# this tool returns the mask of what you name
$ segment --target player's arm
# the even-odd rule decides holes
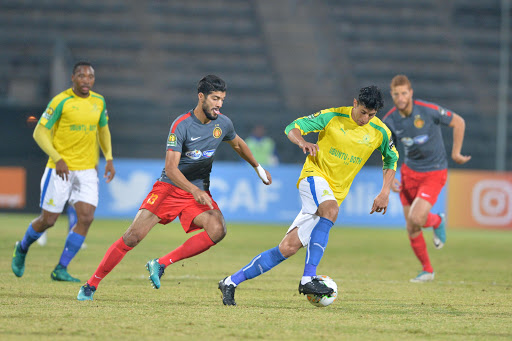
[[[389,194],[395,180],[396,169],[399,155],[394,143],[391,132],[386,126],[384,126],[381,145],[378,148],[382,155],[383,165],[383,183],[381,191],[374,200],[370,215],[374,212],[381,212],[386,213],[389,200]]]
[[[299,118],[290,123],[285,129],[285,133],[290,141],[298,146],[303,150],[304,154],[310,153],[310,155],[314,157],[319,149],[319,145],[308,142],[301,135],[306,135],[311,132],[319,132],[324,129],[333,117],[340,115],[336,108],[331,108],[320,111],[311,115]]]
[[[213,207],[211,199],[207,192],[200,189],[189,181],[184,175],[178,168],[179,162],[180,162],[181,152],[168,149],[166,153],[165,166],[165,171],[168,178],[178,187],[192,194],[197,202],[204,205],[208,205],[212,210]]]
[[[41,149],[53,160],[56,166],[56,174],[65,180],[68,180],[69,170],[67,165],[53,145],[51,134],[51,129],[49,129],[42,124],[37,124],[34,130],[33,137],[36,142]]]
[[[380,192],[374,200],[371,212],[369,213],[371,214],[374,212],[381,212],[385,215],[389,201],[389,196],[391,189],[395,176],[396,171],[393,169],[387,168],[389,169],[383,169],[383,183],[382,188]]]
[[[471,159],[471,156],[462,155],[461,151],[463,143],[465,130],[465,122],[463,118],[457,114],[453,112],[453,117],[449,125],[449,127],[453,128],[453,143],[451,156],[454,161],[459,164],[463,164],[467,162]]]
[[[111,135],[107,124],[104,126],[98,128],[99,143],[103,153],[106,160],[106,163],[104,176],[107,180],[105,181],[108,183],[114,178],[115,174],[115,169],[113,165],[112,147],[111,142]]]
[[[391,190],[396,193],[399,193],[401,189],[401,182],[397,179],[395,178],[391,186]],[[393,132],[393,130],[391,130],[391,138],[390,138],[394,145],[396,146],[397,137]]]
[[[319,150],[319,146],[316,144],[308,142],[302,137],[301,131],[297,128],[293,128],[288,132],[287,136],[290,141],[298,146],[303,150],[304,154],[308,154],[308,151],[311,156],[316,156],[317,151]]]
[[[241,157],[253,167],[264,184],[268,185],[272,183],[272,179],[270,173],[261,166],[254,157],[250,149],[247,145],[245,141],[237,135],[233,140],[226,141],[237,153]]]

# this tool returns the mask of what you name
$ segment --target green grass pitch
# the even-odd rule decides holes
[[[314,308],[297,290],[303,267],[305,250],[301,250],[294,256],[264,275],[241,284],[236,292],[237,307],[223,307],[217,282],[245,265],[257,254],[277,245],[288,228],[284,225],[248,225],[228,223],[228,233],[223,242],[200,255],[167,267],[160,290],[151,289],[144,264],[150,259],[164,255],[182,243],[188,237],[177,223],[156,226],[142,243],[129,253],[100,285],[92,302],[78,302],[76,296],[82,284],[51,282],[50,273],[59,260],[67,230],[65,216],[50,230],[48,244],[44,247],[33,244],[27,257],[25,275],[16,279],[10,268],[14,242],[22,237],[29,222],[35,215],[1,214],[0,219],[0,276],[0,340],[104,340],[111,339],[134,340],[303,340],[323,339],[346,340],[512,340],[512,231],[449,230],[447,243],[442,250],[434,250],[429,229],[424,232],[436,276],[433,283],[415,284],[408,282],[421,269],[412,252],[404,229],[365,229],[344,227],[332,229],[326,253],[319,267],[319,273],[332,277],[338,283],[339,293],[337,301],[327,308]],[[79,252],[69,267],[69,272],[84,282],[92,275],[108,247],[123,234],[130,221],[98,220],[93,223],[86,242],[87,248]]]

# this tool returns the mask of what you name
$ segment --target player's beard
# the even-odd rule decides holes
[[[411,100],[407,100],[407,101],[402,102],[397,105],[397,108],[401,111],[405,111],[409,106],[411,102]]]
[[[208,119],[212,121],[217,119],[218,117],[218,115],[214,116],[210,113],[212,109],[207,107],[206,104],[203,104],[202,109],[205,115]]]

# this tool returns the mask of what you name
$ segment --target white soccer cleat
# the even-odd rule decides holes
[[[432,273],[425,271],[421,271],[416,278],[410,279],[410,282],[413,283],[423,283],[433,281],[435,273],[433,271]]]
[[[44,231],[42,235],[37,239],[37,243],[41,246],[45,246],[47,243],[47,231]]]

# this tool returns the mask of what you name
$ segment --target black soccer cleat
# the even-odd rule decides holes
[[[227,277],[220,281],[218,287],[222,294],[222,300],[224,305],[231,306],[236,306],[236,303],[234,298],[235,292],[236,287],[233,284],[227,285],[224,283]]]
[[[300,283],[298,289],[300,294],[305,294],[303,295],[311,294],[321,296],[325,295],[329,296],[333,293],[333,289],[323,284],[321,280],[317,278],[313,278],[311,281],[305,284]]]

